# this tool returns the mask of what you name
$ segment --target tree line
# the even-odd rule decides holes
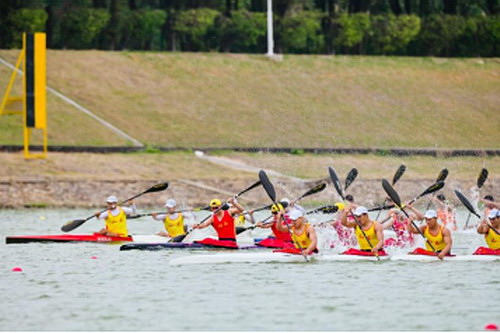
[[[206,51],[244,53],[266,53],[267,0],[1,0],[0,5],[0,48],[20,48],[22,32],[46,32],[48,48],[57,49],[145,50],[168,51]],[[317,54],[396,55],[463,57],[498,57],[500,31],[499,0],[273,0],[275,43],[275,53]]]

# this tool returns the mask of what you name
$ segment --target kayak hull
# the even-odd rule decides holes
[[[173,259],[168,263],[171,265],[182,265],[205,264],[241,263],[271,263],[275,262],[296,263],[301,263],[306,262],[305,258],[301,255],[278,252],[269,252],[265,253],[257,252],[251,253],[230,253],[207,255],[199,255],[185,256]]]
[[[379,259],[375,256],[357,255],[337,254],[335,255],[324,255],[316,257],[315,259],[319,261],[350,261],[348,262],[355,261],[370,261],[374,262],[383,261],[387,261],[391,259],[391,256],[387,255],[378,257]]]
[[[97,234],[87,235],[78,235],[65,234],[61,235],[35,235],[13,236],[6,236],[6,244],[33,243],[40,243],[55,242],[59,243],[64,242],[91,242],[106,243],[125,242],[129,242],[133,241],[133,237],[114,237]]]
[[[443,261],[465,261],[463,262],[470,261],[495,261],[500,260],[500,256],[486,255],[458,255],[454,256],[446,256]],[[406,255],[395,255],[391,257],[391,261],[406,261],[427,262],[436,262],[441,261],[437,256],[419,255],[408,254]]]
[[[162,242],[158,243],[131,243],[120,246],[120,251],[136,250],[149,251],[154,251],[176,249],[200,249],[205,250],[209,249],[224,250],[235,250],[256,249],[260,247],[254,245],[244,246],[240,246],[236,248],[219,247],[200,243],[179,243]]]

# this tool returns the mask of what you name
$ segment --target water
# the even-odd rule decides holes
[[[192,254],[187,250],[167,251],[119,251],[119,245],[82,243],[47,244],[0,244],[1,265],[0,270],[0,330],[16,331],[21,330],[123,330],[290,330],[481,330],[488,323],[500,324],[498,308],[500,297],[500,262],[495,262],[337,262],[234,264],[183,266],[168,266],[170,258]],[[60,226],[67,220],[85,217],[93,213],[86,210],[0,210],[0,232],[1,236],[31,234],[58,234]],[[469,253],[483,244],[482,237],[474,233],[454,232],[455,253]],[[128,222],[130,231],[139,234],[151,234],[160,230],[160,224],[147,218]],[[72,233],[89,233],[99,229],[103,222],[91,220]],[[10,271],[14,267],[22,267],[23,273]],[[329,234],[320,230],[320,237],[324,238]]]

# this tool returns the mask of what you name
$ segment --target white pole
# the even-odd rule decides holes
[[[268,49],[267,56],[273,56],[274,54],[274,48],[273,27],[273,17],[272,4],[272,0],[267,0],[267,33]]]

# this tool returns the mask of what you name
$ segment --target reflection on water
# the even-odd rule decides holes
[[[441,262],[426,263],[404,262],[319,262],[292,264],[238,264],[183,266],[168,266],[171,258],[190,254],[187,250],[147,252],[135,251],[119,252],[119,245],[81,243],[63,244],[5,244],[3,240],[0,246],[2,262],[0,273],[0,330],[306,330],[480,330],[488,323],[500,323],[497,307],[500,299],[500,262]],[[31,234],[58,234],[62,224],[72,219],[85,217],[93,213],[86,210],[5,210],[0,212],[1,236]],[[470,253],[484,242],[475,232],[454,232],[455,253]],[[148,218],[129,222],[130,231],[139,234],[150,234],[161,230],[161,224]],[[91,220],[72,233],[90,233],[101,228],[102,221]],[[319,229],[320,242],[326,244],[335,236],[329,228]],[[323,221],[325,216],[312,216],[311,221]],[[467,214],[461,211],[459,230]],[[24,272],[11,272],[12,267],[21,267]],[[261,231],[254,236],[265,236],[268,231]]]

